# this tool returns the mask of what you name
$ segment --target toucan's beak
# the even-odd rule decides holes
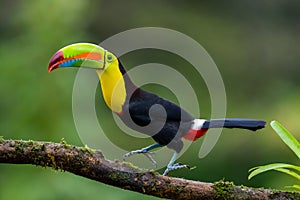
[[[106,53],[107,51],[100,47],[100,46],[88,43],[76,43],[78,44],[73,44],[65,47],[61,49],[54,54],[50,60],[48,67],[48,72],[50,72],[60,67],[83,67],[97,69],[104,69],[105,65],[105,61]]]

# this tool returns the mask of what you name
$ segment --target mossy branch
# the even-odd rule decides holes
[[[235,186],[231,183],[222,181],[215,183],[207,183],[163,176],[151,171],[144,171],[134,167],[128,163],[124,162],[107,160],[100,151],[92,150],[86,147],[78,147],[67,144],[62,141],[61,143],[13,140],[5,140],[0,137],[0,163],[26,164],[30,164],[62,170],[100,182],[124,189],[158,197],[172,199],[247,199],[251,200],[254,199],[258,200],[263,199],[300,199],[300,193],[278,191],[266,189],[258,189]]]

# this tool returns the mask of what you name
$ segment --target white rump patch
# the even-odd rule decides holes
[[[203,125],[206,120],[204,119],[194,119],[194,121],[192,122],[194,122],[191,128],[195,130],[197,130],[201,129]]]

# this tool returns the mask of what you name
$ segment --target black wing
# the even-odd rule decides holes
[[[174,103],[169,101],[154,94],[145,91],[140,89],[138,89],[132,96],[127,104],[131,116],[139,118],[145,123],[150,123],[151,120],[149,115],[151,111],[151,117],[155,120],[160,121],[164,121],[189,122],[195,120],[190,114],[180,107]],[[164,112],[167,115],[165,120]]]
[[[131,128],[142,133],[152,136],[154,140],[160,144],[165,145],[177,151],[181,150],[183,144],[182,143],[181,138],[190,128],[193,122],[194,118],[188,113],[177,105],[154,94],[138,89],[133,94],[129,100],[128,99],[123,108],[124,114],[120,117],[126,125]]]

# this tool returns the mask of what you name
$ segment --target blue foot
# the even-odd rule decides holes
[[[180,169],[187,168],[185,169],[190,169],[190,166],[181,164],[182,163],[174,163],[176,164],[168,165],[164,173],[162,174],[165,176],[169,174],[169,172]]]
[[[156,148],[162,147],[162,145],[157,143],[152,145],[151,145],[147,147],[143,148],[139,150],[132,151],[127,153],[123,156],[124,159],[131,156],[135,154],[144,154],[152,163],[155,167],[156,168],[157,168],[157,164],[155,160],[152,158],[151,154],[154,154],[154,152],[150,152],[150,150],[152,150]]]
[[[155,160],[153,159],[152,154],[156,154],[153,152],[149,152],[148,149],[144,148],[143,149],[137,150],[132,151],[127,153],[124,155],[123,156],[124,159],[133,155],[138,154],[142,154],[146,156],[151,162],[155,167],[156,169],[157,165],[157,164]]]

